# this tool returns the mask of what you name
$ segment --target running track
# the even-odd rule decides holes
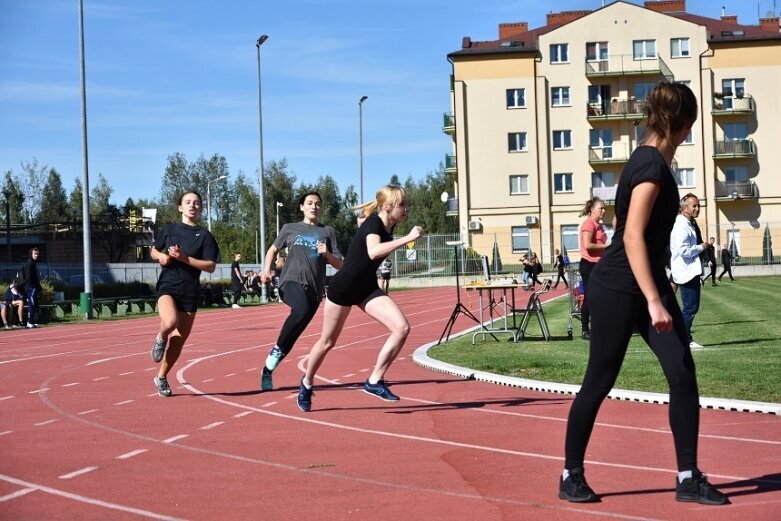
[[[781,418],[773,415],[702,410],[700,461],[711,480],[731,495],[733,505],[719,508],[674,502],[674,457],[665,406],[610,400],[603,405],[587,456],[589,482],[604,497],[602,504],[574,505],[557,499],[557,477],[561,469],[566,417],[572,397],[528,391],[432,372],[411,362],[413,350],[438,339],[454,306],[453,287],[393,293],[414,326],[408,344],[387,377],[403,400],[391,405],[363,393],[358,386],[366,377],[386,334],[360,311],[353,311],[338,345],[323,364],[311,414],[299,412],[295,400],[303,359],[321,328],[321,310],[288,360],[275,372],[275,392],[258,392],[258,371],[288,309],[283,304],[199,313],[193,333],[175,372],[168,376],[176,395],[167,399],[156,396],[149,350],[158,323],[155,317],[0,333],[0,519],[190,519],[429,520],[452,519],[509,520],[781,520]],[[455,331],[474,325],[462,315]],[[577,339],[572,349],[585,349],[585,343]]]

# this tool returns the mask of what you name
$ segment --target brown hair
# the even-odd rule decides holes
[[[672,134],[674,134],[691,125],[696,121],[698,113],[698,107],[696,98],[691,89],[682,83],[664,81],[657,84],[648,96],[646,100],[645,112],[648,119],[646,127],[662,139],[668,138]]]
[[[602,199],[598,197],[594,197],[586,202],[580,214],[582,216],[589,216],[595,204],[602,201]]]

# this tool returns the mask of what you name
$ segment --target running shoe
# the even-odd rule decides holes
[[[4,325],[4,329],[9,330],[13,329],[12,328],[10,325],[6,324]]]
[[[588,485],[585,478],[583,468],[570,470],[569,475],[566,479],[560,477],[559,498],[565,500],[572,502],[579,502],[583,503],[590,502],[601,502],[600,498]]]
[[[399,397],[390,391],[384,380],[380,380],[375,384],[371,384],[367,379],[363,386],[364,392],[378,397],[386,401],[399,401]]]
[[[269,391],[273,390],[273,385],[272,374],[273,374],[271,370],[264,366],[262,370],[261,381],[261,391]]]
[[[265,364],[271,371],[275,370],[281,361],[285,356],[284,352],[276,346],[270,351]]]
[[[164,397],[168,397],[172,395],[172,391],[167,381],[167,377],[163,376],[154,376],[153,380],[158,390],[158,395]]]
[[[26,327],[32,329],[32,328],[36,328],[39,326],[36,324],[28,322]]]
[[[718,505],[731,504],[727,496],[720,492],[708,482],[706,476],[699,471],[695,470],[692,477],[684,479],[681,483],[676,477],[676,501],[683,502],[695,502],[706,505]]]
[[[702,349],[703,347],[702,345],[694,341],[691,341],[689,345],[690,349],[695,350]]]
[[[300,409],[304,412],[309,412],[311,409],[312,401],[312,397],[314,394],[314,388],[308,388],[303,384],[303,376],[300,385],[299,393],[297,398],[297,402]]]
[[[166,342],[162,340],[158,337],[156,337],[154,344],[151,351],[151,356],[154,362],[159,363],[162,359],[165,352]]]

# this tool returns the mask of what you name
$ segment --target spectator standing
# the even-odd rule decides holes
[[[38,327],[35,320],[38,302],[42,288],[40,282],[37,264],[40,254],[39,247],[32,247],[29,251],[29,255],[27,263],[21,268],[18,280],[16,282],[17,289],[27,298],[28,309],[27,328],[33,328]]]
[[[701,285],[700,278],[703,272],[700,255],[709,243],[702,241],[699,228],[695,220],[700,212],[699,200],[695,194],[688,193],[680,201],[680,212],[676,219],[670,236],[671,266],[671,273],[673,281],[679,288],[683,307],[682,311],[688,337],[690,349],[698,349],[704,347],[693,340],[691,330],[694,318],[699,309],[700,303]]]
[[[553,286],[554,289],[556,289],[560,281],[563,282],[564,286],[568,289],[568,282],[564,273],[565,269],[565,262],[563,256],[558,249],[554,249],[554,267],[557,271],[557,276],[555,284]]]
[[[715,237],[710,237],[704,252],[703,257],[707,264],[709,271],[702,280],[702,285],[704,285],[710,277],[713,288],[719,285],[716,282],[716,276],[717,266],[714,243],[715,245]]]
[[[581,315],[582,337],[590,340],[590,311],[588,299],[588,285],[591,272],[602,256],[607,246],[607,236],[601,223],[605,213],[605,204],[600,198],[595,197],[586,202],[580,216],[587,216],[579,228],[581,258],[579,264],[579,270],[583,286],[583,302],[581,308]]]
[[[379,269],[380,277],[380,289],[388,295],[390,278],[391,276],[392,264],[389,257],[386,257],[384,261],[380,265]]]
[[[235,254],[233,263],[231,265],[232,302],[232,308],[237,309],[241,307],[238,303],[244,286],[244,280],[241,273],[240,261],[242,257],[241,252],[236,251]]]
[[[718,277],[719,282],[725,274],[728,274],[731,282],[735,280],[732,274],[731,268],[731,264],[733,259],[727,243],[722,246],[721,255],[722,271]]]

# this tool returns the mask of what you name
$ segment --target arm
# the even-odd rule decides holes
[[[651,182],[642,182],[632,190],[631,201],[624,230],[624,242],[628,260],[634,276],[647,302],[649,315],[653,325],[658,332],[668,332],[672,330],[672,318],[663,305],[658,291],[653,280],[648,255],[647,245],[644,238],[644,233],[650,217],[652,206],[659,193],[659,186]]]
[[[607,244],[600,244],[593,242],[594,236],[594,232],[590,229],[586,229],[582,226],[580,234],[581,243],[588,252],[590,254],[598,254],[602,250],[607,249]]]
[[[372,261],[382,257],[385,257],[397,249],[404,246],[406,243],[419,239],[423,234],[423,228],[419,226],[414,226],[407,236],[384,243],[380,242],[380,235],[369,233],[366,238],[368,256]]]
[[[340,269],[342,265],[342,260],[341,256],[335,255],[329,251],[328,252],[327,243],[322,241],[317,241],[317,250],[318,254],[322,256],[330,265],[337,269]]]
[[[704,242],[699,244],[694,244],[694,233],[690,226],[677,219],[672,230],[670,240],[670,246],[672,257],[679,256],[685,259],[692,259],[698,257],[704,250],[707,243]]]
[[[178,245],[175,245],[168,248],[168,256],[171,258],[205,272],[212,273],[216,270],[216,261],[204,260],[191,257],[184,253]]]
[[[239,268],[235,267],[233,269],[237,276],[239,281],[243,284],[244,282],[244,278],[241,273]]]
[[[264,283],[269,283],[272,279],[272,267],[277,254],[279,250],[272,244],[267,251],[264,262],[264,267],[261,276],[261,281]]]

